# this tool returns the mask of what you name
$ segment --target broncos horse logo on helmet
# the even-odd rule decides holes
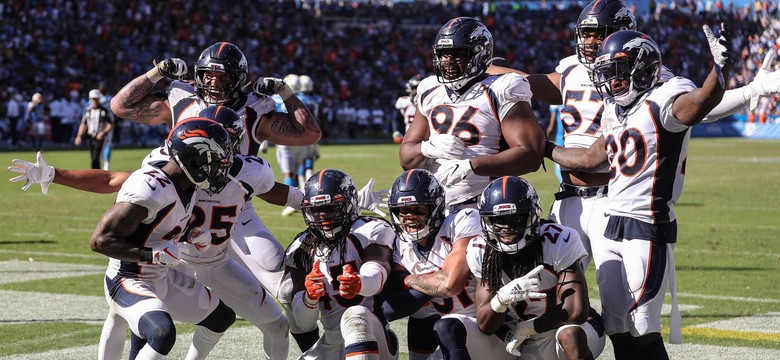
[[[509,254],[513,254],[525,248],[530,244],[538,239],[541,225],[541,209],[537,193],[531,184],[522,178],[511,176],[505,176],[494,180],[486,187],[479,199],[479,211],[484,235],[488,245],[497,251]]]
[[[207,103],[211,105],[216,104],[222,104],[234,100],[240,96],[241,87],[246,83],[248,75],[247,70],[248,66],[246,58],[239,48],[234,44],[226,42],[217,42],[204,50],[201,54],[196,64],[195,70],[196,94]],[[208,72],[214,72],[228,75],[227,81],[210,82],[204,77]]]
[[[357,191],[352,180],[347,174],[335,169],[323,169],[309,178],[305,185],[302,209],[305,222],[309,229],[319,240],[332,247],[342,242],[349,233],[351,226],[358,218],[360,211],[357,200]]]
[[[443,188],[433,174],[426,170],[420,169],[412,169],[405,172],[395,180],[391,189],[388,204],[390,210],[392,225],[403,241],[416,242],[422,240],[431,234],[435,235],[441,226],[445,217],[445,194]],[[413,214],[416,216],[401,216],[402,211],[418,205],[425,205],[425,214]]]
[[[241,152],[241,145],[245,131],[244,121],[241,118],[235,111],[225,106],[219,105],[212,105],[202,109],[197,116],[213,120],[221,124],[227,131],[230,136],[233,152],[237,154]]]
[[[662,64],[660,49],[653,39],[641,32],[629,30],[622,30],[611,35],[601,44],[593,71],[590,75],[592,83],[602,95],[605,93],[619,105],[625,107],[631,105],[643,94],[654,87],[660,79]],[[612,80],[629,80],[628,86],[620,86],[616,88]]]
[[[190,181],[199,188],[205,190],[210,194],[219,193],[230,180],[228,174],[233,162],[233,153],[228,132],[218,123],[212,120],[199,117],[193,117],[181,121],[172,129],[166,142],[167,151],[182,170]]]
[[[579,62],[585,66],[588,70],[592,70],[594,64],[600,41],[602,41],[607,37],[613,33],[622,30],[635,30],[637,26],[635,16],[628,7],[622,0],[594,0],[585,6],[580,15],[577,21],[575,34],[577,46],[576,52]],[[589,42],[584,39],[589,36],[595,36],[599,42]]]
[[[489,30],[479,20],[469,17],[459,17],[451,20],[441,27],[437,35],[433,49],[433,65],[438,81],[451,89],[456,91],[461,89],[472,80],[486,71],[493,56],[493,39]]]

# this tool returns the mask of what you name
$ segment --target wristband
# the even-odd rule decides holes
[[[289,187],[287,196],[287,200],[285,206],[293,208],[296,210],[301,210],[302,206],[302,201],[305,194],[296,187]]]
[[[303,301],[304,305],[310,309],[313,309],[317,307],[319,303],[319,299],[309,299],[309,297],[306,291],[301,291],[302,295],[301,294]]]
[[[153,83],[156,83],[160,81],[163,77],[159,72],[157,67],[156,66],[146,72],[146,75],[147,79]]]
[[[500,301],[497,295],[491,299],[490,305],[493,310],[497,313],[502,313],[506,312],[507,308],[507,306]]]
[[[286,84],[282,88],[278,93],[278,95],[283,99],[281,100],[285,101],[291,96],[294,94],[290,86]]]
[[[152,258],[153,258],[152,254],[153,252],[152,248],[148,247],[141,247],[139,251],[139,261],[143,263],[152,263]]]
[[[362,284],[358,295],[367,296],[372,296],[377,294],[381,291],[385,281],[387,278],[387,272],[385,268],[375,261],[370,261],[363,264],[360,269],[359,274]]]

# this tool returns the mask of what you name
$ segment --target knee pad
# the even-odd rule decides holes
[[[197,324],[217,333],[223,333],[235,322],[236,318],[235,312],[221,301],[220,300],[218,307],[202,321]]]
[[[346,343],[349,343],[349,338],[353,337],[356,342],[369,340],[376,341],[373,337],[372,324],[366,319],[371,315],[368,310],[368,309],[362,306],[354,306],[346,309],[341,318],[341,331]]]
[[[146,313],[139,319],[138,328],[140,338],[145,339],[148,345],[160,354],[168,354],[174,345],[176,337],[176,329],[173,323],[172,319],[168,313],[161,311],[152,311]]]

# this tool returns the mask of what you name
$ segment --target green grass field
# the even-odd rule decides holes
[[[685,189],[677,207],[679,234],[675,252],[679,298],[683,309],[683,334],[685,343],[761,349],[774,353],[780,350],[780,256],[780,242],[776,238],[780,225],[780,142],[737,139],[694,139],[691,144]],[[101,281],[107,258],[90,251],[88,243],[97,220],[113,204],[114,196],[85,193],[55,185],[50,187],[48,196],[41,195],[38,184],[26,192],[21,192],[21,184],[2,181],[0,185],[0,208],[3,214],[0,231],[0,358],[20,358],[70,348],[96,345],[106,310]],[[359,188],[372,176],[377,180],[375,189],[387,188],[402,171],[398,163],[398,145],[324,145],[317,168],[330,167],[340,169],[352,175]],[[280,208],[255,200],[255,207],[266,224],[285,245],[304,227],[301,216],[280,217]],[[549,208],[558,183],[548,161],[548,173],[541,171],[526,176],[537,188],[545,210]],[[44,154],[51,165],[72,169],[86,167],[89,163],[88,151],[52,151]],[[147,150],[120,150],[113,151],[112,169],[132,171],[138,167]],[[14,157],[34,161],[35,153],[29,152],[0,153],[0,159],[7,167]],[[594,271],[590,268],[588,276],[591,299],[598,299]],[[278,170],[272,147],[267,157]],[[236,355],[220,355],[218,346],[213,358],[232,358]],[[190,326],[181,325],[179,334],[193,330]],[[248,322],[238,321],[236,327],[248,327]],[[668,315],[664,331],[668,336]]]

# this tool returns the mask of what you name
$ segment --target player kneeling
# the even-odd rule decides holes
[[[477,314],[475,318],[458,315],[444,316],[436,325],[437,337],[446,358],[453,359],[483,358],[486,353],[495,359],[570,359],[593,359],[602,353],[605,343],[603,325],[599,315],[589,306],[585,276],[581,261],[587,254],[576,232],[569,228],[540,218],[541,210],[536,190],[526,181],[517,177],[502,177],[491,182],[481,195],[479,206],[483,235],[472,240],[467,251],[468,264],[478,283],[476,293]],[[497,348],[506,348],[506,352],[497,352]]]

